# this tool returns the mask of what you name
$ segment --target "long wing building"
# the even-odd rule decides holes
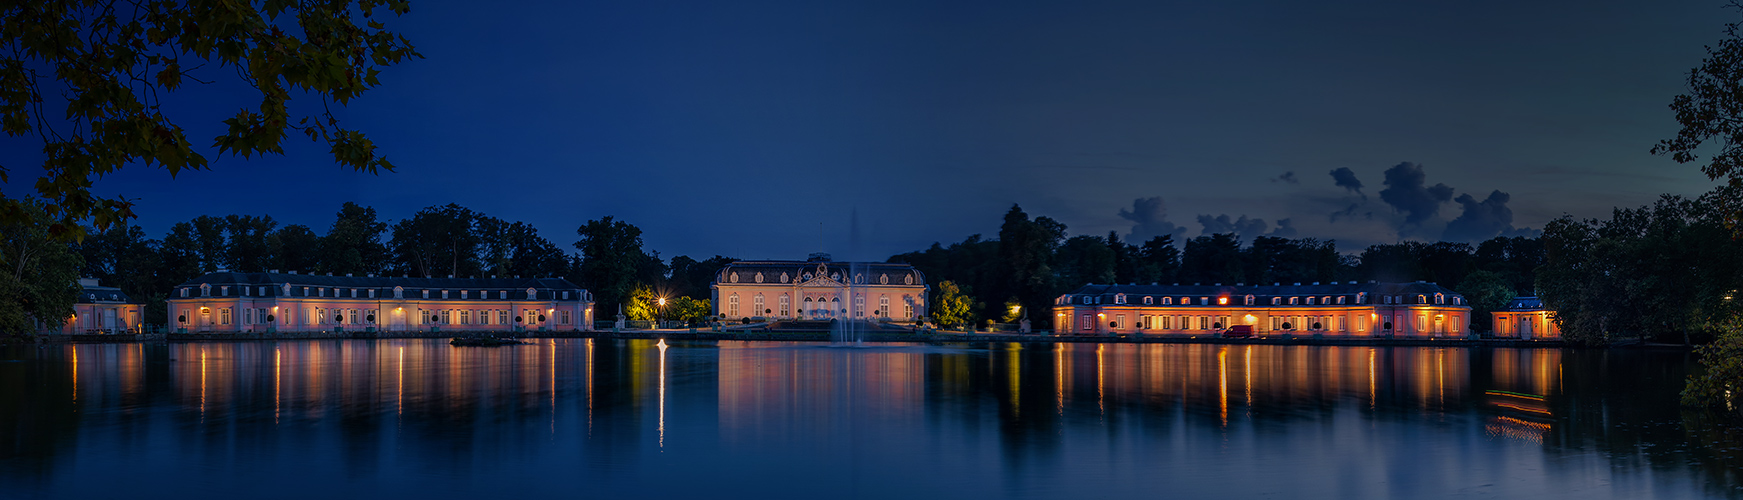
[[[1301,284],[1275,283],[1271,285],[1159,285],[1087,285],[1055,299],[1054,324],[1059,333],[1088,334],[1174,334],[1207,335],[1237,325],[1248,325],[1261,334],[1314,334],[1337,337],[1374,337],[1378,336],[1417,337],[1462,336],[1468,334],[1471,309],[1464,296],[1433,283],[1419,281],[1410,283],[1342,282]]]

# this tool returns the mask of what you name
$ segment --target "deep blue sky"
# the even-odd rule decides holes
[[[1667,104],[1729,20],[1743,19],[1720,2],[1277,2],[1133,3],[917,2],[557,2],[510,5],[414,0],[412,14],[388,21],[427,57],[387,69],[381,85],[343,111],[349,125],[366,130],[401,171],[374,177],[343,171],[316,145],[293,139],[288,156],[249,160],[215,157],[214,169],[170,179],[163,170],[136,168],[98,182],[98,192],[139,198],[140,222],[153,237],[198,214],[265,214],[323,232],[344,200],[375,206],[388,220],[408,217],[421,207],[454,202],[503,219],[528,221],[566,249],[581,222],[611,214],[642,227],[648,248],[674,255],[799,258],[820,248],[843,258],[876,259],[981,232],[992,237],[1011,203],[1067,223],[1072,234],[1158,233],[1178,224],[1186,237],[1201,234],[1200,214],[1289,221],[1295,236],[1335,238],[1345,251],[1405,237],[1436,239],[1465,208],[1452,198],[1468,193],[1481,213],[1459,234],[1533,230],[1555,216],[1607,217],[1612,206],[1639,206],[1664,193],[1696,195],[1712,186],[1696,168],[1646,153],[1677,128]],[[199,139],[216,135],[218,121],[249,103],[230,84],[185,89],[173,98],[184,110],[175,116]],[[34,179],[37,143],[13,139],[1,142],[15,177],[9,195]],[[1364,186],[1360,193],[1335,185],[1330,171],[1346,167]],[[1389,168],[1402,186],[1383,198]],[[857,210],[858,246],[848,231]]]

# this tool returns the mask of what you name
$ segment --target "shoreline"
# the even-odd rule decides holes
[[[930,333],[887,333],[867,334],[864,342],[885,343],[1011,343],[1044,344],[1071,343],[1128,344],[1294,345],[1311,346],[1556,348],[1587,348],[1559,340],[1435,338],[1319,338],[1310,337],[1227,338],[1171,335],[1109,336],[993,333],[934,332]],[[486,333],[461,331],[413,332],[309,332],[189,333],[101,335],[44,335],[20,344],[175,342],[212,342],[357,339],[442,339]],[[527,339],[563,338],[766,341],[830,342],[831,334],[827,332],[726,332],[674,330],[615,331],[522,332],[508,338]],[[1670,348],[1683,349],[1680,345],[1649,345],[1644,348]]]

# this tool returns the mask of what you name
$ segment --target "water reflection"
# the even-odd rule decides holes
[[[1735,496],[1743,439],[1675,407],[1676,389],[1690,362],[1680,353],[1487,349],[1094,344],[888,345],[850,350],[803,343],[555,340],[502,349],[460,348],[423,340],[78,345],[0,349],[0,488],[30,496],[113,496],[139,491],[182,491],[191,481],[210,496],[298,497],[379,492],[423,496],[561,494],[579,484],[606,494],[689,497],[755,490],[772,497],[860,496],[1149,496],[1160,490],[1191,497],[1307,496]]]

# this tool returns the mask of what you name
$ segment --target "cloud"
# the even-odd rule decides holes
[[[1365,193],[1362,192],[1363,185],[1352,170],[1346,167],[1341,167],[1337,169],[1329,172],[1333,178],[1336,186],[1344,188],[1357,194],[1362,196],[1363,200],[1366,200]]]
[[[1269,225],[1262,219],[1251,219],[1242,214],[1238,219],[1232,219],[1226,214],[1215,216],[1206,214],[1197,216],[1198,223],[1202,226],[1201,235],[1232,233],[1239,235],[1245,239],[1264,234]]]
[[[1299,180],[1293,171],[1287,171],[1276,178],[1271,179],[1272,182],[1283,182],[1289,184],[1299,184]]]
[[[1268,236],[1287,238],[1294,238],[1298,235],[1298,231],[1293,225],[1292,219],[1280,219],[1276,221],[1278,227],[1269,233]]]
[[[1262,219],[1250,218],[1244,214],[1236,218],[1232,218],[1226,214],[1214,216],[1205,214],[1197,217],[1198,222],[1202,226],[1201,235],[1232,233],[1245,242],[1249,242],[1254,238],[1260,236],[1270,236],[1292,238],[1298,235],[1298,230],[1294,227],[1291,219],[1278,219],[1276,229],[1267,231],[1270,225]]]
[[[1168,221],[1166,204],[1161,197],[1135,198],[1132,210],[1120,209],[1118,216],[1134,223],[1131,231],[1128,235],[1128,241],[1141,243],[1152,238],[1166,235],[1171,236],[1177,243],[1184,240],[1188,229]]]
[[[1442,183],[1425,187],[1426,175],[1421,165],[1408,162],[1404,162],[1384,171],[1384,182],[1388,187],[1380,192],[1381,199],[1399,212],[1405,214],[1405,225],[1418,225],[1437,217],[1441,204],[1452,200],[1454,189]]]
[[[1330,222],[1335,223],[1340,219],[1352,219],[1357,217],[1357,212],[1364,204],[1365,202],[1357,203],[1352,203],[1345,209],[1330,214]],[[1373,217],[1373,213],[1370,211],[1361,214],[1362,219],[1371,220]]]
[[[1454,201],[1463,207],[1461,215],[1448,223],[1442,236],[1442,241],[1461,242],[1477,242],[1500,236],[1536,236],[1542,232],[1538,230],[1516,228],[1512,227],[1513,215],[1512,211],[1507,205],[1511,199],[1510,194],[1495,190],[1489,194],[1487,198],[1479,202],[1469,194],[1461,194]]]

